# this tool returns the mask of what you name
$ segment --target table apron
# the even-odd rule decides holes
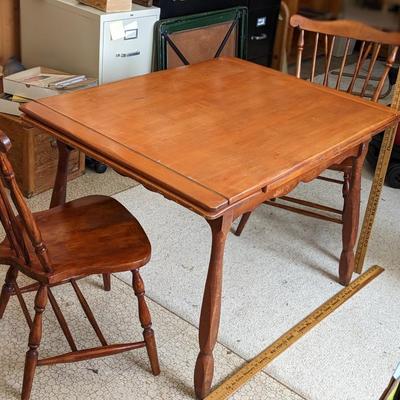
[[[260,205],[269,200],[283,196],[289,193],[300,184],[309,182],[320,176],[321,173],[333,165],[341,163],[347,159],[352,158],[356,159],[360,156],[364,147],[368,144],[369,140],[367,142],[359,144],[344,152],[332,158],[330,158],[318,163],[318,165],[311,169],[298,175],[297,177],[293,178],[293,176],[286,180],[280,180],[268,186],[265,190],[257,192],[249,196],[245,199],[237,203],[225,208],[225,210],[233,209],[233,220],[248,212],[252,212]]]

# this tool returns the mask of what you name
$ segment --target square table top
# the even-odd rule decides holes
[[[26,104],[21,107],[28,120],[36,121],[85,146],[133,171],[138,175],[208,212],[220,210],[293,175],[313,169],[322,160],[345,151],[364,142],[400,118],[393,110],[378,104],[307,82],[249,62],[233,58],[220,58],[198,64],[150,74],[60,96],[50,97]]]

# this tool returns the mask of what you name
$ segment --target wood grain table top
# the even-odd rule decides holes
[[[26,119],[37,122],[86,147],[94,150],[149,181],[199,207],[206,213],[216,212],[268,187],[311,170],[323,160],[340,154],[366,140],[400,118],[393,110],[355,97],[303,81],[267,68],[234,58],[221,58],[203,63],[155,73],[69,94],[42,99],[22,106]]]

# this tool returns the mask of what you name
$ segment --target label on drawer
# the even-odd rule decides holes
[[[125,30],[124,28],[123,21],[115,21],[110,23],[110,32],[111,40],[116,41],[114,40],[119,40],[125,37]]]

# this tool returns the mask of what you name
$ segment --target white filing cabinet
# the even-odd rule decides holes
[[[160,15],[160,9],[156,7],[144,7],[133,4],[131,12],[106,13],[91,7],[83,5],[75,0],[21,0],[20,4],[21,12],[21,43],[22,63],[28,68],[36,66],[44,66],[75,74],[84,74],[98,79],[101,84],[151,72],[153,48],[153,32],[154,26]]]

